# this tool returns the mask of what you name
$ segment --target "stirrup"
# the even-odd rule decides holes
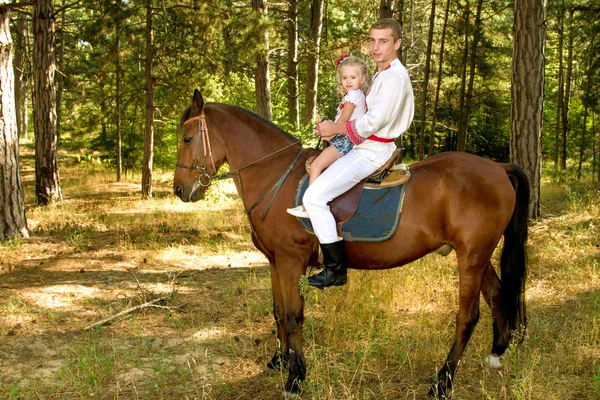
[[[299,218],[309,218],[309,216],[302,205],[293,208],[289,208],[287,209],[287,213]]]

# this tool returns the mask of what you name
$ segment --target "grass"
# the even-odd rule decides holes
[[[115,184],[112,173],[94,164],[77,164],[75,156],[61,155],[64,201],[45,208],[33,206],[31,169],[23,168],[31,239],[0,243],[0,399],[279,399],[286,375],[265,369],[276,347],[267,261],[252,246],[248,224],[230,182],[220,182],[207,201],[185,205],[170,194],[169,172],[156,175],[153,201],[140,200],[138,178]],[[455,399],[600,399],[600,186],[566,179],[561,182],[545,177],[542,183],[543,219],[531,223],[527,291],[529,329],[524,343],[508,350],[500,370],[490,370],[482,364],[492,345],[491,314],[482,301],[481,318],[458,369],[454,392]],[[351,271],[347,286],[319,292],[301,284],[305,299],[304,344],[309,376],[298,399],[422,399],[451,347],[458,299],[455,256],[431,255],[401,268],[379,272]],[[165,308],[147,308],[85,333],[81,328],[134,305],[169,294]]]

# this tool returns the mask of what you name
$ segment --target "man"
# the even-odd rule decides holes
[[[366,99],[368,110],[362,117],[345,123],[336,123],[327,120],[317,123],[316,132],[325,140],[329,140],[338,134],[347,135],[355,145],[350,152],[336,161],[318,177],[306,191],[303,199],[303,203],[310,218],[313,229],[320,243],[324,260],[324,270],[308,279],[310,285],[320,288],[343,285],[347,282],[344,243],[338,235],[335,220],[329,209],[328,203],[380,168],[391,156],[396,147],[393,141],[410,127],[414,113],[414,98],[411,82],[407,71],[397,58],[396,53],[401,43],[401,28],[398,22],[392,19],[382,19],[373,24],[369,32],[369,41],[371,54],[377,65],[378,71],[374,77]]]

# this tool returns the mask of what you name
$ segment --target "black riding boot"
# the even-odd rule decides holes
[[[344,242],[342,241],[320,245],[323,253],[323,263],[324,269],[323,271],[308,278],[308,282],[312,286],[322,289],[329,286],[340,286],[346,284],[347,280],[347,269],[345,265],[344,254]]]

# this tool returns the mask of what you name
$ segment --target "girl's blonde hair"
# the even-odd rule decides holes
[[[336,68],[338,72],[337,76],[338,84],[338,88],[340,93],[344,94],[346,90],[343,88],[340,77],[341,69],[343,67],[350,66],[359,67],[362,75],[368,78],[368,64],[363,60],[357,57],[351,56],[342,56],[336,63]],[[367,88],[367,79],[365,79],[365,82],[361,88],[364,92]]]

